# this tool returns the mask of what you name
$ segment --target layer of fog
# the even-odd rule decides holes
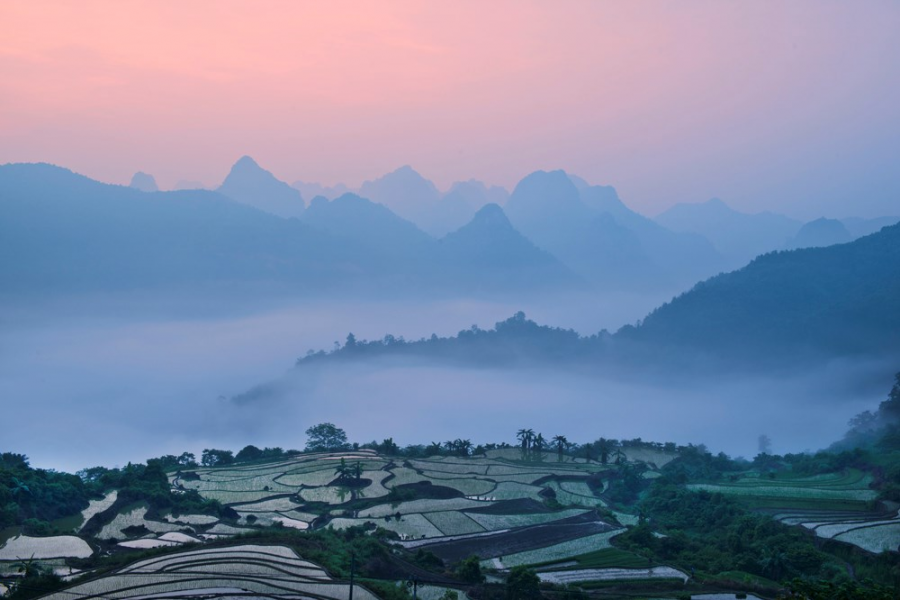
[[[403,444],[465,437],[476,442],[513,441],[516,428],[533,427],[548,436],[563,434],[579,442],[602,436],[700,443],[734,454],[754,455],[758,434],[769,434],[778,452],[816,449],[840,437],[849,417],[878,403],[889,388],[890,364],[831,364],[812,372],[765,380],[711,378],[687,384],[612,381],[549,370],[475,370],[401,365],[329,368],[293,380],[281,396],[256,405],[236,405],[227,398],[260,383],[279,379],[307,349],[327,349],[352,331],[358,338],[377,339],[388,333],[415,339],[433,334],[451,335],[474,324],[487,328],[522,308],[536,321],[591,333],[636,321],[661,299],[642,296],[556,298],[522,303],[464,300],[412,304],[307,302],[260,311],[218,311],[208,318],[191,312],[168,318],[165,310],[143,316],[78,307],[48,313],[47,308],[5,307],[0,325],[0,400],[5,418],[0,450],[26,453],[35,465],[71,471],[98,464],[113,466],[168,453],[199,452],[206,447],[238,449],[247,444],[303,448],[305,428],[320,421],[334,421],[360,442],[391,437]]]

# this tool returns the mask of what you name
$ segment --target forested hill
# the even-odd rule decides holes
[[[760,256],[743,269],[714,277],[698,284],[690,291],[653,311],[639,327],[623,329],[617,336],[651,344],[688,346],[714,352],[744,355],[790,352],[805,350],[828,355],[873,354],[900,350],[900,225],[894,225],[850,243],[821,248],[774,252]]]
[[[323,351],[311,352],[297,361],[298,367],[329,360],[361,360],[385,357],[400,357],[433,361],[493,366],[514,363],[520,361],[570,361],[577,358],[585,358],[596,355],[612,337],[606,332],[583,338],[576,331],[540,325],[526,318],[525,313],[519,312],[506,320],[497,323],[493,329],[487,330],[474,326],[451,337],[434,336],[414,341],[409,341],[389,335],[380,340],[369,341],[357,340],[353,334],[349,334],[344,345],[328,353]]]
[[[358,341],[351,334],[344,346],[330,353],[311,353],[297,364],[308,364],[326,359],[353,360],[390,356],[483,365],[511,364],[524,361],[552,363],[621,363],[654,359],[658,367],[711,356],[752,366],[755,361],[775,361],[842,356],[880,356],[900,353],[900,224],[855,241],[831,247],[777,252],[763,255],[741,270],[711,278],[652,312],[641,324],[585,337],[573,331],[539,325],[519,313],[486,331],[473,326],[453,337],[424,339],[410,342],[388,335],[380,341]]]

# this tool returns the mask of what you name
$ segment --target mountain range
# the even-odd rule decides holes
[[[463,231],[443,244],[385,207],[349,193],[332,201],[319,197],[296,218],[282,218],[247,204],[258,203],[260,196],[244,185],[250,178],[271,186],[271,175],[242,158],[219,191],[193,190],[148,193],[129,187],[101,183],[49,164],[13,164],[0,166],[0,270],[5,292],[134,289],[148,290],[175,286],[194,287],[214,282],[230,284],[273,282],[312,294],[347,285],[378,289],[456,292],[475,289],[503,291],[504,287],[537,289],[578,282],[562,265],[511,231],[505,218],[480,218],[471,224],[477,235]],[[232,200],[220,192],[243,188],[247,203]],[[495,281],[499,264],[515,264],[513,273]],[[291,189],[295,203],[303,206],[296,191]]]
[[[205,281],[279,281],[304,290],[316,290],[327,282],[431,290],[443,293],[570,289],[679,291],[695,282],[742,265],[751,253],[846,242],[893,219],[798,222],[769,212],[751,216],[733,210],[717,199],[700,205],[679,205],[652,220],[628,208],[613,187],[594,185],[563,171],[539,171],[526,176],[511,193],[476,181],[457,182],[445,193],[408,166],[362,185],[361,192],[314,197],[307,208],[303,195],[246,156],[236,162],[218,189],[159,192],[151,175],[137,172],[129,188],[98,183],[52,165],[7,165],[0,167],[0,206],[9,235],[0,241],[21,264],[7,260],[12,286],[68,285],[94,287],[108,285],[155,286],[178,282],[185,285]]]

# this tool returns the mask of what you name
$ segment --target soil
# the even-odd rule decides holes
[[[481,559],[493,558],[543,547],[586,536],[611,530],[616,527],[597,519],[597,514],[592,512],[551,523],[516,529],[495,535],[483,536],[425,545],[420,547],[432,552],[443,560],[455,562],[476,554]]]

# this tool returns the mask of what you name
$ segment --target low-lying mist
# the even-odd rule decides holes
[[[264,311],[220,310],[207,318],[190,311],[117,311],[114,315],[81,302],[34,308],[8,306],[0,326],[0,392],[6,416],[0,450],[28,454],[34,465],[72,471],[92,465],[116,466],[158,455],[216,447],[236,450],[247,444],[303,448],[307,426],[329,420],[346,429],[352,440],[362,442],[392,437],[401,445],[465,437],[478,442],[514,440],[515,430],[524,427],[582,442],[604,437],[707,444],[712,449],[749,457],[756,453],[757,436],[764,433],[773,438],[773,450],[779,453],[819,448],[841,437],[849,417],[882,401],[895,365],[836,362],[803,372],[769,377],[713,373],[693,381],[614,379],[551,369],[470,369],[390,363],[328,365],[284,375],[308,349],[328,349],[352,332],[360,339],[377,339],[388,333],[413,339],[432,335],[451,335],[474,324],[485,328],[521,309],[538,322],[574,329],[585,335],[636,321],[661,301],[657,296],[604,296],[557,297],[521,303],[467,299],[426,303],[305,301],[271,307]],[[237,403],[230,398],[260,383],[277,381],[276,392],[255,402]]]

